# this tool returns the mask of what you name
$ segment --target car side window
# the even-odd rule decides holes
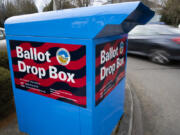
[[[129,34],[129,35],[134,36],[152,36],[157,34],[155,31],[150,28],[148,28],[141,26],[137,26],[139,27],[135,27]]]
[[[0,40],[4,39],[4,35],[2,31],[0,29]]]

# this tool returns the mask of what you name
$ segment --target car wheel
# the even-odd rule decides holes
[[[157,51],[153,51],[150,55],[150,60],[155,63],[162,64],[164,65],[170,63],[170,61],[168,57],[169,57],[169,54],[165,51],[159,50],[155,50]]]

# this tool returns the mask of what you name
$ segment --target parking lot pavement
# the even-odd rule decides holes
[[[14,112],[13,114],[12,114],[8,117],[2,121],[1,120],[0,129],[0,135],[26,135],[28,134],[21,133],[18,129],[18,127],[16,115]]]
[[[165,66],[152,63],[148,60],[140,57],[130,56],[128,56],[127,73],[129,77],[136,89],[135,90],[137,96],[140,101],[140,103],[142,111],[142,118],[144,135],[179,135],[180,133],[180,127],[179,129],[180,121],[180,97],[180,63],[178,62],[168,66]]]
[[[124,114],[123,116],[114,130],[113,134],[111,135],[143,135],[142,122],[141,108],[140,107],[139,100],[136,95],[134,88],[131,81],[128,78],[130,77],[127,77],[126,83],[125,100],[124,110]]]

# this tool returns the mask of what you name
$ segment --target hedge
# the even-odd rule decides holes
[[[10,74],[9,70],[4,68],[5,67],[0,67],[0,119],[2,119],[6,116],[11,112],[14,110],[13,101],[12,87],[11,84]]]
[[[165,1],[161,11],[162,18],[161,16],[161,21],[167,23],[165,24],[177,26],[180,24],[180,0],[168,0],[166,1]]]
[[[5,68],[9,69],[8,56],[6,51],[0,51],[0,66]]]

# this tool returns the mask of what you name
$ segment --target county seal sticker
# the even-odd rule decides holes
[[[32,42],[26,41],[19,41],[11,40],[10,43],[12,62],[14,76],[15,84],[16,88],[29,92],[50,98],[56,100],[76,105],[83,107],[86,107],[86,47],[83,45],[78,45],[55,43]]]
[[[125,46],[123,41],[121,41],[120,44],[120,54],[121,56],[124,52],[124,48]]]
[[[70,60],[70,56],[69,52],[65,49],[64,48],[60,48],[57,52],[56,55],[58,61],[61,65],[65,66],[69,64]]]

